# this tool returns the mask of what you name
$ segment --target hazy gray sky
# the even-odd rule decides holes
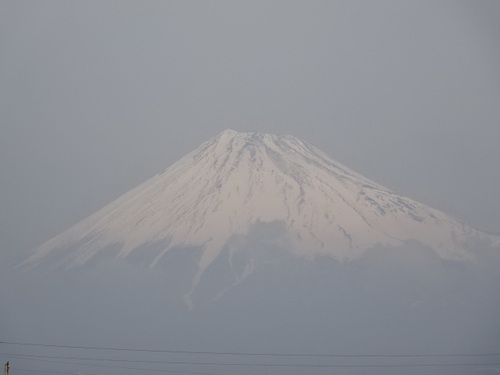
[[[500,3],[496,1],[425,0],[411,1],[91,1],[0,1],[0,260],[35,247],[160,171],[208,139],[226,128],[294,135],[308,141],[351,168],[389,188],[447,212],[481,229],[500,232],[500,47]]]

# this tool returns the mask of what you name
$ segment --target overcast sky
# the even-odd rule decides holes
[[[393,190],[451,214],[481,229],[500,232],[500,2],[495,0],[341,1],[102,1],[44,1],[0,0],[0,259],[5,259],[41,244],[165,168],[209,138],[227,128],[293,135],[308,141],[347,166]]]

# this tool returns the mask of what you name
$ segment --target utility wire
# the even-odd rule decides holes
[[[62,374],[75,374],[75,371],[58,371],[50,370],[30,369],[16,368],[13,372],[12,370],[10,371],[14,373],[21,372],[32,372],[43,373]]]
[[[110,347],[90,346],[84,346],[62,345],[34,343],[0,341],[0,344],[22,346],[47,347],[56,348],[77,349],[90,350],[113,351],[139,352],[152,353],[188,354],[217,355],[250,356],[288,357],[322,357],[326,358],[331,357],[347,357],[359,358],[364,357],[369,358],[414,357],[426,357],[430,358],[435,357],[485,357],[500,356],[500,353],[451,353],[447,354],[443,353],[435,354],[352,354],[323,354],[301,353],[281,353],[245,352],[233,352],[211,351],[166,350]]]
[[[55,361],[51,361],[47,359],[85,360],[90,361],[100,361],[119,362],[178,365],[203,366],[224,366],[247,367],[283,367],[306,368],[395,368],[418,367],[449,367],[472,366],[500,366],[500,362],[490,363],[440,363],[436,364],[426,363],[394,364],[305,364],[301,363],[297,364],[275,363],[239,363],[217,362],[203,362],[181,361],[160,361],[134,360],[91,358],[65,357],[40,356],[34,355],[16,355],[0,354],[0,356],[8,356],[18,358],[33,360],[40,360],[49,362],[102,367],[113,368],[167,372],[171,371],[165,370],[134,368],[96,364]]]
[[[82,363],[78,362],[65,361],[45,359],[21,358],[22,359],[32,360],[52,363],[79,366],[99,367],[103,368],[116,369],[121,369],[132,370],[153,372],[164,373],[182,374],[199,375],[225,375],[220,373],[206,372],[181,371],[177,370],[157,369],[147,368],[133,367],[117,366],[101,364]],[[70,373],[75,375],[75,370]],[[16,355],[10,358],[18,358]]]

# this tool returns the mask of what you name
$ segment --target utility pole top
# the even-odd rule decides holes
[[[10,365],[8,360],[4,365],[4,375],[8,375],[9,373]]]

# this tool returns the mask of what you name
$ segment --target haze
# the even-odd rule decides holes
[[[500,176],[498,172],[500,128],[500,4],[496,1],[429,0],[417,1],[217,1],[0,1],[0,262],[5,266],[160,171],[223,129],[297,135],[356,171],[385,186],[452,215],[481,230],[500,233]],[[194,350],[215,344],[208,333],[199,340],[196,323],[189,333],[172,327],[157,331],[157,323],[164,318],[161,301],[154,312],[129,303],[125,295],[115,294],[115,304],[98,304],[110,293],[118,293],[113,285],[103,292],[97,275],[88,300],[57,283],[47,303],[42,300],[48,295],[32,289],[34,280],[10,279],[3,274],[1,293],[10,306],[3,305],[0,327],[10,340],[47,342],[48,338],[67,344],[119,345],[121,339],[133,340],[140,329],[122,330],[136,314],[151,321],[138,345],[164,345],[164,334],[171,334]],[[439,328],[456,306],[465,306],[461,314],[435,333],[435,348],[452,349],[443,338],[457,327],[470,327],[459,332],[475,341],[453,349],[485,351],[499,345],[499,334],[495,324],[499,303],[491,296],[499,278],[495,262],[461,276],[440,263],[436,276],[454,302],[438,314],[435,306],[425,313],[433,318],[427,332]],[[373,331],[386,334],[381,350],[393,351],[397,329],[406,327],[402,334],[416,335],[426,320],[403,320],[407,309],[396,312],[393,331],[389,319]],[[313,324],[292,334],[277,317],[259,326],[262,334],[273,325],[288,340],[309,331],[321,335],[323,326]],[[282,351],[310,352],[333,343],[325,333],[312,348],[312,341],[295,341]],[[155,284],[157,276],[137,273],[138,291]],[[255,350],[260,340],[239,343],[238,351]],[[382,319],[385,303],[373,300],[373,313]],[[29,325],[18,332],[24,321],[34,322],[43,315],[47,326]],[[57,320],[67,304],[72,305],[72,315],[62,314],[60,332]],[[389,306],[408,291],[397,290],[389,299]],[[423,339],[407,350],[424,349],[428,335]],[[276,351],[274,346],[283,340],[270,340],[265,350]],[[372,349],[381,336],[375,336],[363,348]],[[369,270],[364,277],[384,286]],[[467,289],[470,274],[481,279]],[[129,279],[118,270],[117,285]],[[338,328],[340,337],[348,337],[352,331]],[[92,301],[96,303],[87,314],[81,309]],[[282,311],[282,322],[297,322]],[[159,295],[162,289],[157,285],[148,298]],[[360,292],[353,286],[345,290],[358,297]],[[364,321],[364,313],[345,327]],[[358,342],[351,336],[343,350]],[[264,295],[261,317],[265,316],[267,299]],[[111,323],[112,340],[103,331]],[[367,330],[358,329],[359,337],[367,338]],[[129,311],[116,321],[114,313]],[[228,336],[236,325],[223,328]],[[282,292],[288,288],[278,284],[275,290]],[[296,315],[308,314],[304,305]],[[217,331],[217,323],[206,332]],[[246,306],[236,296],[243,311]],[[347,309],[340,316],[349,317]],[[224,317],[208,321],[221,322]]]

